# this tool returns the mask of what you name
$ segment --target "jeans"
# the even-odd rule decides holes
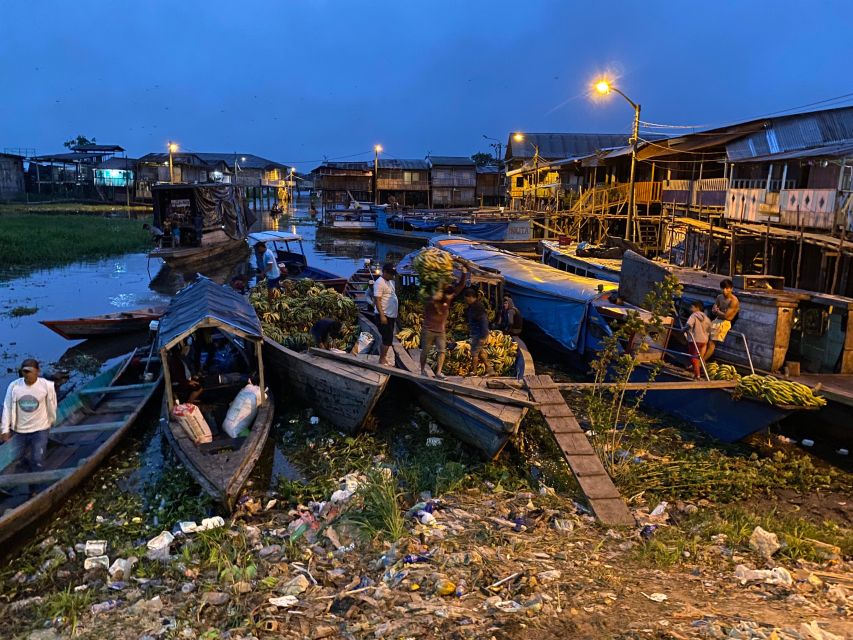
[[[27,433],[22,433],[16,432],[14,438],[18,438],[21,445],[21,458],[24,464],[30,472],[40,471],[43,470],[43,463],[47,446],[49,433],[49,429],[45,429],[39,431]]]

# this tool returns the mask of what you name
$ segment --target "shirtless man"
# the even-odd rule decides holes
[[[704,354],[705,362],[709,361],[714,354],[716,343],[722,343],[731,328],[731,321],[737,316],[739,309],[739,300],[733,293],[733,284],[731,280],[725,279],[720,282],[721,293],[717,297],[711,311],[713,319],[710,332],[710,338]]]

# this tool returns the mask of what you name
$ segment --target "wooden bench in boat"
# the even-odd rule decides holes
[[[75,471],[77,467],[68,467],[64,468],[34,472],[4,474],[0,474],[0,489],[14,487],[24,485],[34,485],[52,483],[60,480]],[[78,466],[85,464],[86,459],[81,459]]]
[[[132,391],[145,391],[150,390],[152,383],[150,382],[149,382],[135,384],[87,388],[82,389],[77,392],[80,395],[92,395]]]

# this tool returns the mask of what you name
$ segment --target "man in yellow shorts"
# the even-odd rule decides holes
[[[737,315],[739,311],[739,300],[733,293],[733,284],[731,280],[725,279],[720,282],[721,294],[718,295],[711,310],[713,319],[710,332],[710,338],[703,357],[706,362],[710,360],[715,350],[716,343],[722,343],[731,328],[732,321]]]

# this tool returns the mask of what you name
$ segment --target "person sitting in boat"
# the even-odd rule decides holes
[[[199,376],[193,374],[190,365],[189,355],[190,345],[185,342],[172,348],[168,357],[168,365],[171,382],[177,398],[182,402],[196,404],[203,391]]]
[[[15,433],[15,438],[20,440],[22,461],[25,468],[30,472],[42,471],[49,431],[56,421],[57,415],[57,401],[54,383],[40,376],[40,365],[35,359],[25,359],[22,364],[19,372],[21,377],[11,382],[7,388],[0,425],[0,441],[7,442]]]
[[[704,356],[705,361],[709,361],[712,357],[717,343],[723,343],[739,311],[739,300],[733,293],[733,282],[729,279],[725,279],[720,282],[721,293],[717,297],[711,310],[713,318],[708,342]]]
[[[701,379],[700,357],[704,357],[704,355],[711,328],[711,321],[704,312],[704,306],[701,301],[697,300],[691,304],[691,314],[687,321],[685,333],[688,343],[688,351],[693,357],[691,361],[693,372],[693,376],[695,380]]]
[[[322,349],[327,350],[331,348],[332,340],[339,338],[342,330],[342,323],[338,320],[331,318],[323,318],[314,323],[309,332],[316,346]]]
[[[423,315],[423,326],[420,341],[420,373],[424,376],[428,357],[434,345],[437,353],[437,360],[435,374],[437,378],[444,379],[443,366],[446,355],[446,327],[451,305],[455,299],[464,288],[468,270],[463,264],[460,278],[455,286],[451,285],[446,287],[425,301]]]
[[[466,308],[465,314],[469,329],[471,353],[471,366],[470,375],[476,375],[477,368],[480,362],[484,364],[487,376],[494,376],[495,372],[485,352],[485,343],[489,334],[489,319],[485,307],[479,300],[478,290],[470,287],[465,290],[464,297]]]
[[[523,323],[523,318],[520,311],[515,306],[512,297],[508,294],[504,294],[500,317],[499,329],[504,333],[513,337],[517,337],[521,334]]]
[[[267,277],[268,300],[272,300],[273,290],[279,290],[282,273],[277,261],[277,257],[272,249],[268,249],[265,242],[258,242],[254,248],[256,260],[257,270],[261,277]]]

